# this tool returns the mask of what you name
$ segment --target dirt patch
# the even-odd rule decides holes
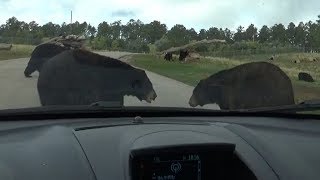
[[[320,95],[320,88],[314,87],[310,87],[297,84],[294,84],[293,86],[296,99],[295,97],[296,104],[307,100],[318,99],[319,99]]]
[[[130,63],[132,59],[132,56],[134,55],[130,54],[128,55],[124,55],[118,58],[120,60],[126,63]]]

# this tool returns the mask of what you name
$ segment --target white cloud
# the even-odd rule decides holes
[[[317,0],[255,0],[159,0],[80,0],[82,1],[71,0],[0,0],[0,14],[1,18],[0,23],[4,23],[9,18],[14,16],[21,20],[29,22],[33,20],[41,24],[51,21],[55,23],[70,22],[70,10],[73,9],[73,19],[81,22],[86,21],[96,26],[103,21],[112,22],[117,20],[121,20],[125,23],[132,18],[139,19],[145,23],[148,23],[154,20],[159,20],[171,27],[176,24],[182,24],[189,28],[193,27],[198,30],[202,28],[217,27],[236,29],[237,26],[241,25],[245,27],[252,23],[260,27],[265,24],[270,25],[277,23],[282,23],[287,24],[292,21],[296,23],[302,21],[315,20],[320,13],[320,7]]]

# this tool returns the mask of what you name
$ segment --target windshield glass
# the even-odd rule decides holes
[[[103,102],[105,106],[146,106],[200,108],[231,110],[276,107],[298,104],[307,100],[320,99],[320,7],[318,1],[261,0],[257,1],[241,0],[218,1],[206,0],[153,0],[140,0],[136,1],[122,0],[115,1],[107,0],[78,1],[72,0],[33,0],[29,1],[17,0],[0,0],[0,109],[16,109],[41,106],[66,106],[89,105],[98,102]]]

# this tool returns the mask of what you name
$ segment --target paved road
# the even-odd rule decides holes
[[[23,72],[28,62],[29,58],[22,58],[18,59],[0,61],[0,109],[22,108],[29,107],[35,107],[40,105],[38,94],[36,87],[38,73],[34,73],[32,78],[25,78]],[[146,102],[141,102],[135,97],[125,97],[125,106],[156,106],[179,107],[189,107],[188,102],[194,88],[182,83],[151,72],[147,72],[147,74],[153,84],[155,90],[158,96],[156,100],[150,104]],[[101,54],[116,58],[128,54],[121,52],[105,52]],[[218,105],[208,105],[203,108],[219,109]]]

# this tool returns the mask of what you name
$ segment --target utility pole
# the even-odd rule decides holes
[[[72,9],[71,12],[71,20],[70,23],[71,21],[70,25],[71,31],[70,33],[72,34]]]

